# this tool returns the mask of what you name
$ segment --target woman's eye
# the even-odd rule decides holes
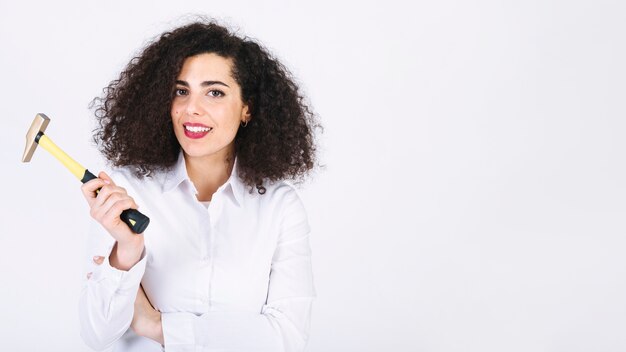
[[[209,95],[213,97],[219,97],[224,96],[224,93],[222,91],[218,90],[212,90],[208,92]]]
[[[175,91],[175,95],[178,96],[182,96],[187,94],[187,90],[185,89],[176,89]]]

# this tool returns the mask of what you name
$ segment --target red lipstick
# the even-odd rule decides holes
[[[187,137],[193,139],[197,139],[201,138],[205,136],[210,132],[211,132],[213,128],[199,123],[184,123],[183,126],[184,128],[184,132]]]

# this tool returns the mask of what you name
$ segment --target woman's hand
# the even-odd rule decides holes
[[[109,260],[111,265],[121,270],[128,270],[138,262],[141,256],[144,246],[144,239],[142,234],[137,234],[133,233],[126,223],[121,220],[120,216],[123,211],[130,208],[137,209],[138,207],[134,200],[129,196],[124,188],[117,186],[109,176],[104,172],[100,172],[97,178],[89,181],[81,187],[83,194],[89,205],[91,216],[103,226],[116,241],[116,243],[111,253]],[[95,192],[100,189],[98,193]]]
[[[137,335],[149,338],[163,345],[164,345],[164,341],[161,320],[161,313],[153,308],[146,295],[142,287],[140,285],[134,305],[134,313],[131,327]]]

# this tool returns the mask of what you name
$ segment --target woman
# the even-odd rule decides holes
[[[314,117],[286,69],[254,40],[239,37],[214,22],[196,22],[163,34],[128,65],[119,78],[106,87],[104,97],[94,101],[100,126],[95,137],[103,153],[115,168],[111,175],[101,172],[98,178],[83,185],[82,191],[90,207],[91,215],[99,224],[90,236],[89,255],[92,261],[80,302],[81,336],[90,347],[99,350],[115,345],[114,351],[302,351],[308,338],[311,305],[315,295],[311,270],[308,222],[304,208],[294,188],[282,180],[289,179],[301,181],[315,165]],[[124,209],[139,207],[152,220],[144,234],[135,234],[118,218]]]

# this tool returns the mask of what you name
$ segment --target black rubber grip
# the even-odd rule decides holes
[[[120,217],[124,223],[126,223],[133,232],[139,234],[144,232],[148,225],[150,221],[150,219],[139,211],[135,209],[126,209],[121,213]],[[88,170],[85,170],[84,176],[81,180],[82,183],[85,183],[97,177]]]
[[[93,179],[98,178],[88,170],[86,169],[83,177],[81,180],[81,181],[83,184]]]
[[[132,231],[138,234],[142,234],[149,224],[150,220],[147,216],[135,209],[127,209],[122,212],[120,216],[122,220],[129,226]]]

